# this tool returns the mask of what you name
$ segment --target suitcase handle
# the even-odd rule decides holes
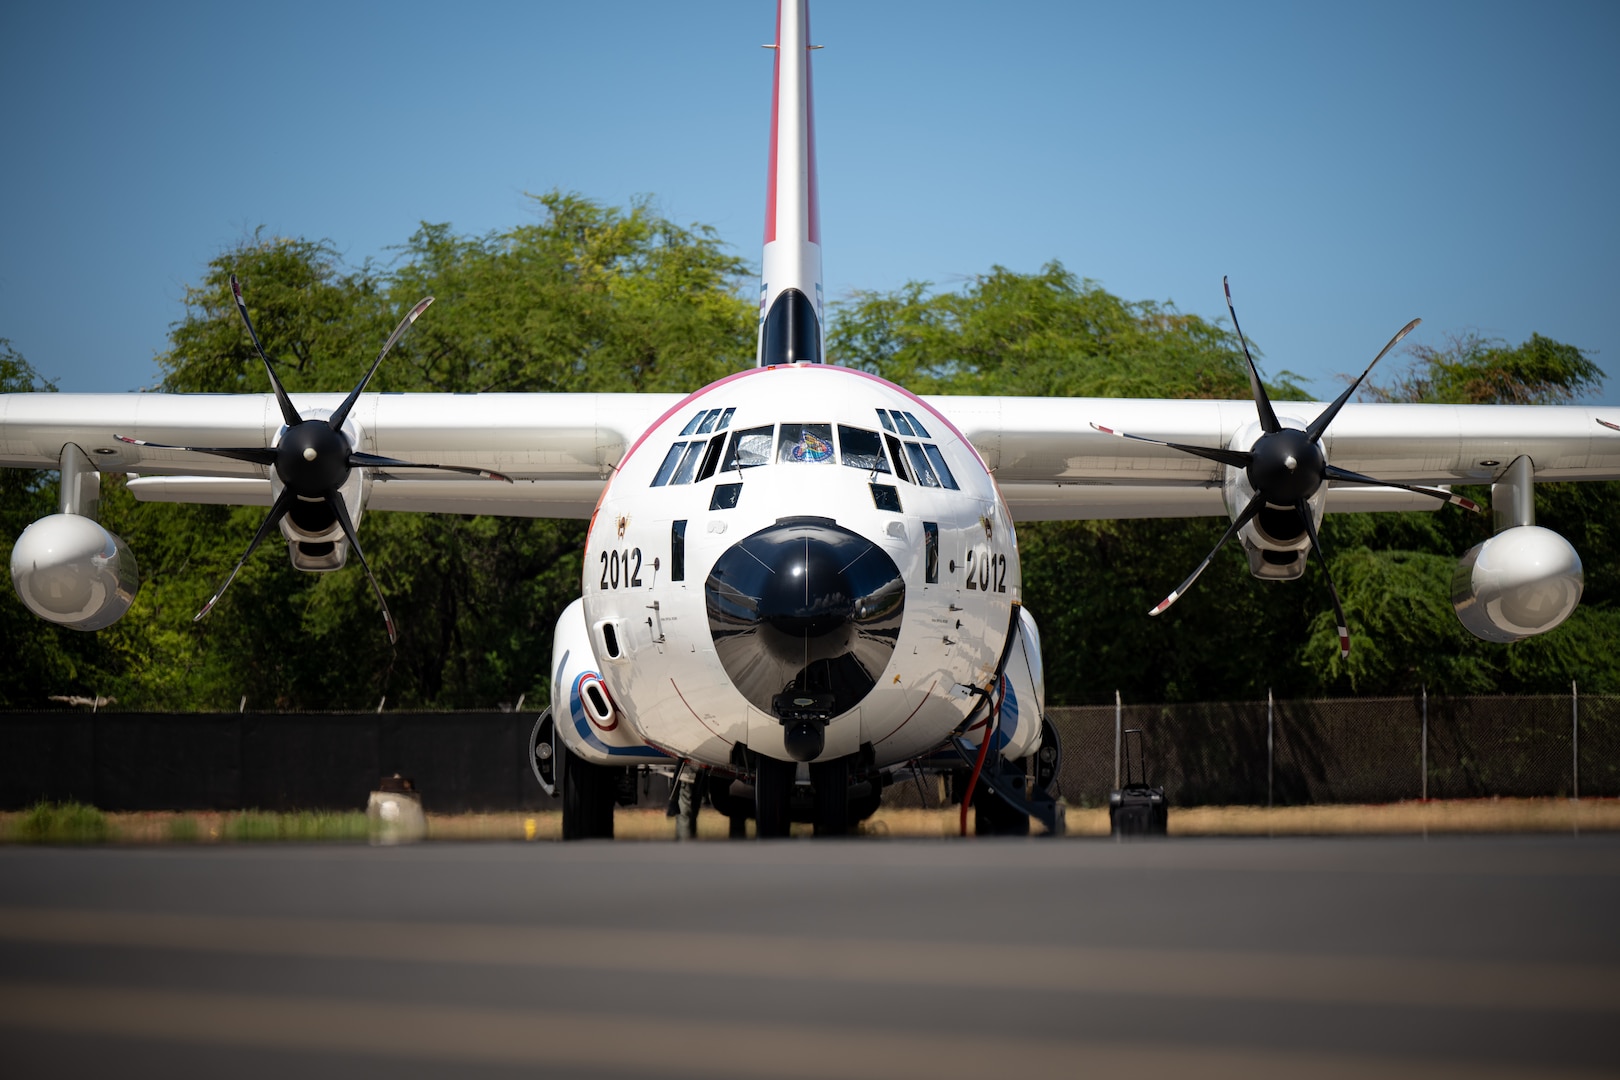
[[[1130,736],[1136,736],[1135,744],[1136,756],[1136,771],[1140,773],[1140,784],[1145,787],[1148,783],[1145,766],[1145,757],[1143,748],[1144,730],[1139,728],[1124,729],[1125,785],[1133,786],[1133,775],[1131,750],[1132,742]]]

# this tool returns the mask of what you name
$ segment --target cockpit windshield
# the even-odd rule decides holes
[[[783,423],[777,443],[777,461],[792,463],[833,463],[835,458],[831,424],[821,423]]]
[[[876,432],[844,425],[838,425],[838,437],[842,463],[847,466],[874,472],[889,473],[890,469],[882,447],[881,437]]]
[[[770,460],[773,428],[769,426],[734,430],[721,468],[722,472],[768,464]]]

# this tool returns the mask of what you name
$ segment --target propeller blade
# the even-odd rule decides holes
[[[434,297],[429,296],[420,300],[402,319],[385,343],[371,367],[341,405],[329,418],[329,424],[333,430],[339,430],[345,422],[352,408],[385,357],[426,309],[434,302]]]
[[[1421,323],[1421,318],[1415,318],[1398,331],[1355,381],[1322,413],[1307,426],[1307,433],[1312,441],[1317,441],[1329,425],[1373,368],[1391,349]]]
[[[1620,425],[1613,422],[1601,419],[1597,419],[1597,422],[1601,425],[1616,431],[1620,431]]]
[[[1406,484],[1380,480],[1330,465],[1324,469],[1324,476],[1328,479],[1344,483],[1393,487],[1429,496],[1480,514],[1485,514],[1484,508],[1474,501],[1439,488]]]
[[[230,284],[237,308],[247,328],[253,343],[266,369],[285,422],[288,427],[301,423],[302,419],[296,410],[275,372],[274,368],[264,350],[250,318],[239,281],[233,273],[230,277]]]
[[[278,452],[272,448],[213,448],[178,446],[158,443],[114,434],[115,439],[126,444],[168,450],[193,452],[245,461],[268,466],[274,466]]]
[[[1117,437],[1164,446],[1239,468],[1247,468],[1253,461],[1253,452],[1187,445],[1148,438],[1120,431],[1091,422],[1090,426],[1099,432]]]
[[[194,622],[199,621],[207,615],[223,595],[235,578],[246,561],[291,507],[295,495],[291,488],[284,488],[244,553],[235,565],[225,581],[194,617]]]
[[[328,492],[325,496],[327,504],[333,511],[354,552],[365,571],[377,598],[383,615],[390,644],[397,644],[397,632],[391,615],[379,585],[365,557],[346,507],[341,497],[335,492]]]
[[[1308,503],[1301,499],[1295,506],[1301,516],[1311,545],[1318,555],[1324,570],[1337,620],[1337,628],[1340,641],[1341,659],[1347,659],[1350,653],[1350,639],[1347,627],[1347,622],[1336,586],[1333,581],[1326,556],[1322,549]]]
[[[479,468],[412,462],[355,451],[350,454],[348,462],[351,467],[432,469],[457,472],[505,482],[511,484],[512,480],[503,474]]]
[[[1231,296],[1227,277],[1223,275],[1223,286],[1227,304],[1247,362],[1252,391],[1263,430],[1268,433],[1280,430],[1281,426],[1262,383],[1237,319]]]
[[[1211,551],[1185,581],[1148,613],[1153,616],[1161,614],[1177,601],[1184,594],[1207,567],[1216,555],[1244,525],[1256,515],[1264,504],[1264,494],[1257,493],[1245,508],[1229,527]]]

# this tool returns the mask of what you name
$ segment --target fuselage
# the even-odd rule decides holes
[[[975,706],[974,688],[989,690],[1012,628],[1022,583],[1011,516],[978,453],[944,417],[904,389],[864,372],[816,363],[754,368],[706,386],[671,409],[629,450],[602,495],[586,542],[583,602],[591,644],[616,714],[593,733],[609,746],[643,743],[677,757],[721,767],[734,760],[735,747],[779,759],[829,760],[869,749],[876,766],[903,761],[937,747]],[[811,757],[786,742],[796,719],[820,725],[824,739]]]

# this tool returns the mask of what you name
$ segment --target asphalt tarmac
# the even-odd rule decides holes
[[[510,1077],[956,1077],[1136,1075],[1216,1077],[1620,1075],[1620,836],[1557,838],[1091,841],[884,841],[668,844],[435,844],[404,848],[276,846],[0,850],[0,1074],[9,1077]]]

